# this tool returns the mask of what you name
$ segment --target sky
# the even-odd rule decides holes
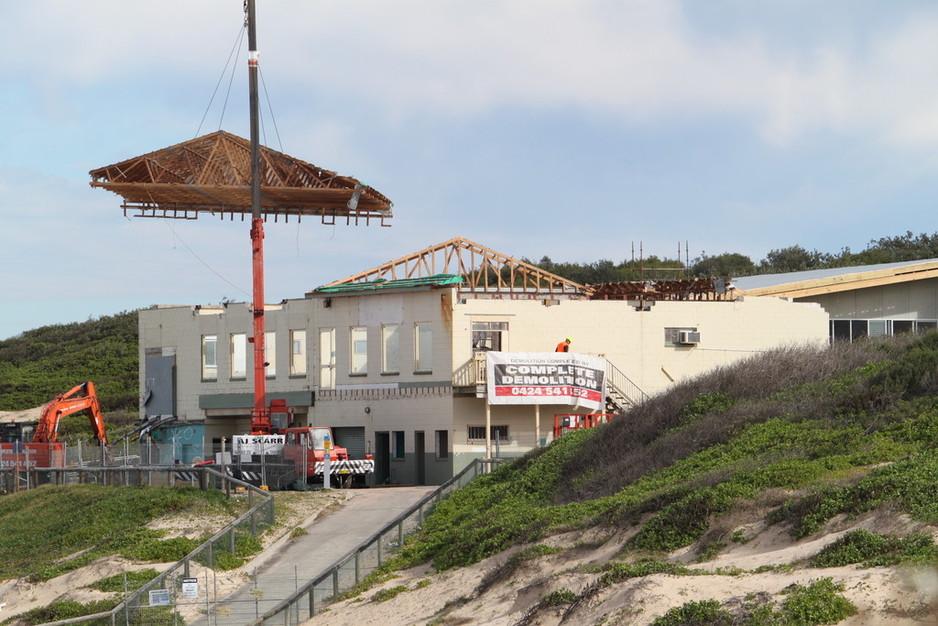
[[[265,226],[266,297],[275,303],[459,235],[516,258],[578,262],[654,256],[745,254],[757,263],[771,250],[796,245],[823,252],[859,251],[879,237],[936,232],[934,200],[938,195],[938,4],[930,1],[812,0],[358,0],[257,0],[263,144],[370,185],[394,201],[393,227],[323,225],[312,219]],[[221,129],[249,137],[246,41],[242,0],[94,0],[32,0],[1,5],[0,35],[6,54],[0,96],[0,255],[2,283],[0,340],[44,325],[74,322],[157,304],[208,304],[252,299],[249,222],[125,218],[117,195],[89,187],[89,171]]]

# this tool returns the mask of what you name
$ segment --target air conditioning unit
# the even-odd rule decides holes
[[[678,344],[689,345],[696,345],[700,343],[700,331],[679,331]]]

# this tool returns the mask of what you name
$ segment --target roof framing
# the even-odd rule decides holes
[[[460,291],[482,294],[491,292],[574,297],[586,297],[589,291],[587,287],[503,254],[461,237],[457,237],[413,253],[371,269],[328,284],[326,287],[379,280],[394,280],[424,278],[441,274],[454,274],[462,277],[466,283],[459,286]]]
[[[91,171],[91,186],[106,189],[122,196],[125,215],[130,211],[137,217],[158,217],[180,219],[196,219],[203,213],[224,217],[251,216],[251,162],[249,141],[224,131],[217,132]],[[354,178],[344,176],[271,149],[260,146],[261,211],[265,218],[315,216],[326,224],[335,224],[337,219],[345,219],[347,224],[369,223],[373,220],[383,226],[389,226],[386,220],[392,217],[392,201]]]

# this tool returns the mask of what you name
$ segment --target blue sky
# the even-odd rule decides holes
[[[863,249],[872,238],[933,231],[938,182],[938,5],[932,2],[813,1],[525,0],[257,0],[266,144],[306,161],[361,179],[395,201],[393,228],[324,226],[312,220],[266,226],[267,300],[275,302],[458,235],[513,256],[579,262],[628,259],[640,243],[648,255],[673,257],[686,245],[692,257],[740,251],[758,262],[772,249],[795,245],[826,252]],[[46,324],[71,322],[156,304],[215,304],[224,299],[249,300],[251,277],[249,227],[241,222],[126,219],[116,195],[89,187],[88,171],[220,129],[248,137],[246,43],[237,48],[230,95],[225,67],[243,26],[242,0],[94,1],[32,0],[3,5],[0,34],[7,52],[0,108],[6,130],[0,134],[0,253],[3,281],[0,339]],[[223,88],[208,106],[219,79]]]

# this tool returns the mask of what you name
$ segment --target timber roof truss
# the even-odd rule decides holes
[[[251,217],[251,146],[248,140],[222,130],[185,142],[91,171],[91,186],[107,189],[123,197],[122,208],[138,217],[158,217],[180,219],[196,219],[203,213],[225,217]],[[374,219],[383,226],[392,215],[392,204],[389,199],[354,178],[344,176],[271,149],[260,146],[261,210],[265,218],[318,217],[324,224],[335,224],[337,219],[345,219],[347,224],[369,223]]]
[[[460,291],[480,295],[494,293],[512,293],[527,296],[563,296],[576,298],[588,296],[589,291],[587,287],[541,269],[535,266],[500,253],[464,238],[458,237],[413,253],[371,269],[331,283],[325,287],[382,280],[395,280],[425,278],[442,274],[451,274],[461,276],[465,282],[459,287]]]

